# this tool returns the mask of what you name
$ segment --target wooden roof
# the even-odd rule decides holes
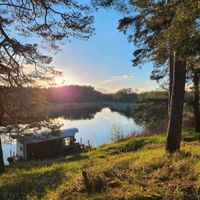
[[[74,137],[75,135],[78,131],[78,129],[76,128],[71,128],[69,129],[65,129],[60,131],[60,133],[42,133],[36,134],[25,136],[19,136],[17,137],[17,141],[18,141],[23,144],[29,144],[34,143],[45,142],[47,141],[60,139],[70,137]]]

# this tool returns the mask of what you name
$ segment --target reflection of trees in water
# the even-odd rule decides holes
[[[101,111],[102,107],[98,106],[97,107],[87,108],[71,109],[63,110],[65,109],[57,111],[50,114],[50,117],[55,118],[59,117],[63,117],[65,119],[74,120],[89,119],[93,119],[96,113]]]
[[[129,106],[127,106],[125,110],[120,110],[115,108],[111,108],[109,109],[113,112],[116,112],[128,118],[133,118],[132,113],[132,108]]]

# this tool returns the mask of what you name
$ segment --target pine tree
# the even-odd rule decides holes
[[[151,61],[158,67],[165,65],[168,61],[170,67],[168,68],[170,84],[169,93],[169,121],[168,125],[166,150],[169,152],[173,152],[180,149],[181,133],[183,109],[185,85],[186,71],[188,67],[188,62],[192,56],[199,56],[199,51],[196,44],[199,39],[199,4],[197,0],[178,0],[174,1],[166,0],[160,1],[132,0],[129,6],[126,1],[102,0],[98,2],[97,6],[106,6],[110,7],[114,6],[120,9],[120,2],[122,7],[125,5],[131,9],[124,9],[128,16],[120,20],[118,29],[128,35],[129,42],[133,42],[137,48],[133,53],[133,65],[136,66],[140,65],[146,61]]]

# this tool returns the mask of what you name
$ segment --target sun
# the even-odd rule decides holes
[[[55,77],[54,80],[55,84],[59,86],[63,85],[65,81],[63,77]]]

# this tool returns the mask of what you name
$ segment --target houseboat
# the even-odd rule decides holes
[[[76,128],[69,128],[71,129],[67,129],[59,131],[59,133],[43,133],[24,136],[18,136],[17,139],[17,153],[15,157],[19,158],[25,161],[30,160],[51,158],[52,157],[56,157],[60,155],[66,154],[80,150],[80,144],[75,142],[75,135],[78,131],[78,129]]]

